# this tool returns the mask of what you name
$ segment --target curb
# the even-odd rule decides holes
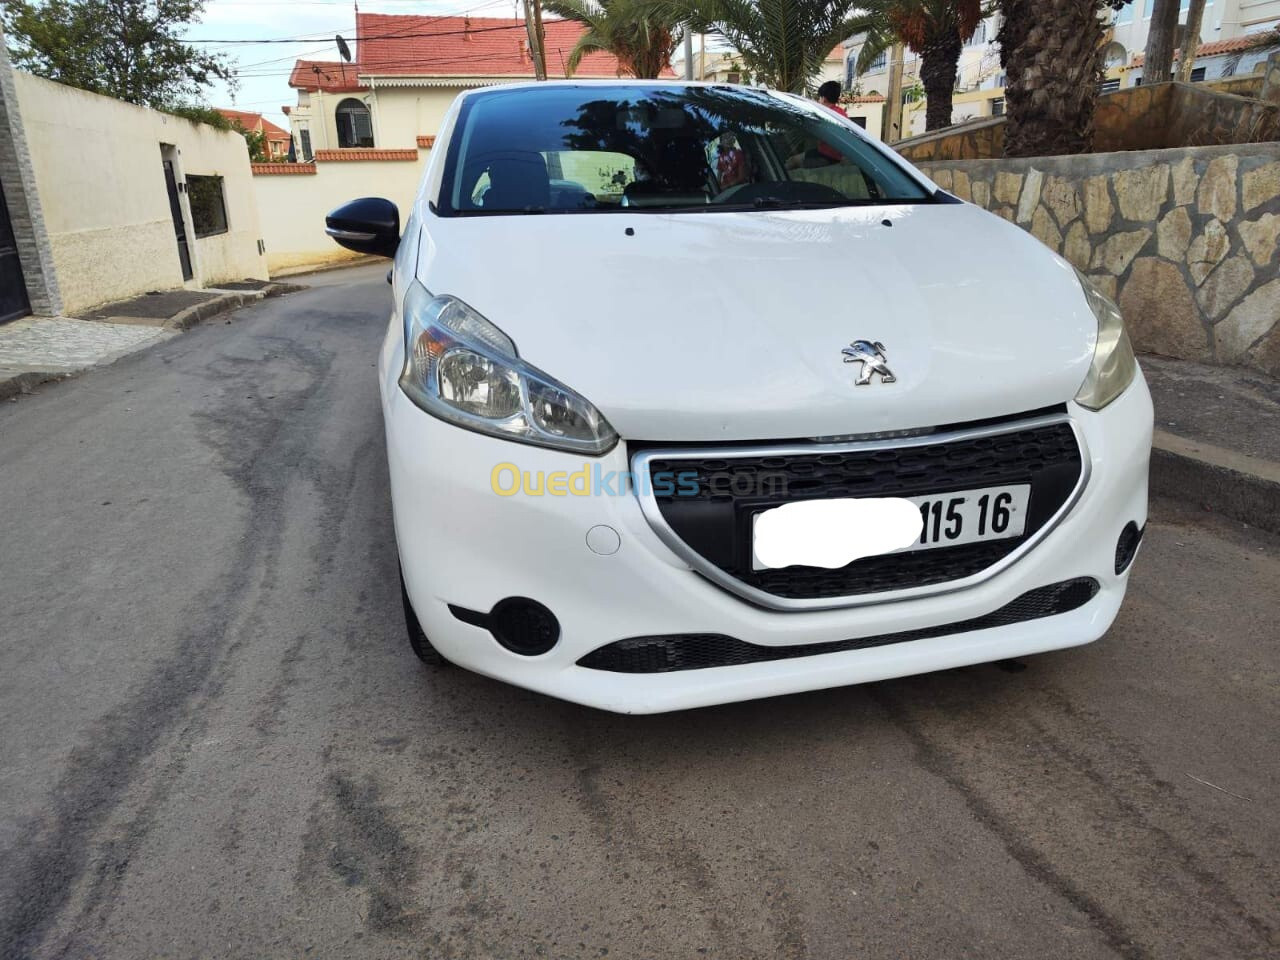
[[[373,255],[334,261],[303,264],[283,268],[271,275],[273,279],[307,275],[354,267],[363,266],[381,261],[386,258]]]
[[[1190,440],[1157,429],[1154,434],[1151,458],[1150,489],[1152,493],[1193,502],[1205,508],[1255,527],[1280,534],[1280,464],[1254,458],[1210,444]]]
[[[167,330],[186,331],[204,321],[265,299],[310,289],[303,285],[280,282],[273,282],[256,291],[229,291],[213,299],[189,307],[162,321],[148,318],[113,317],[106,321],[129,325],[152,326]],[[82,368],[47,371],[27,371],[8,377],[0,376],[0,402],[33,392],[35,388],[43,384],[72,378],[101,364],[95,363]],[[104,362],[113,362],[121,356],[116,356]]]
[[[17,396],[30,393],[37,387],[45,383],[63,380],[76,376],[78,371],[30,371],[6,378],[0,378],[0,401],[6,401]]]
[[[211,300],[196,304],[181,311],[166,320],[162,325],[166,329],[187,330],[201,322],[262,300],[309,289],[303,285],[288,283],[279,283],[271,282],[261,289],[250,291],[229,291]]]

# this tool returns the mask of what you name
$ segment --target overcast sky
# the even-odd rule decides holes
[[[269,119],[288,130],[287,120],[280,106],[296,102],[296,92],[286,84],[295,58],[338,59],[333,36],[339,33],[349,40],[354,36],[354,10],[351,0],[207,0],[203,22],[187,31],[188,40],[253,40],[303,37],[303,42],[260,44],[200,44],[203,49],[226,53],[235,62],[242,76],[234,101],[222,83],[210,89],[207,96],[212,106],[229,106],[262,113]],[[450,0],[360,0],[361,12],[439,15],[514,16],[517,8],[514,0]]]

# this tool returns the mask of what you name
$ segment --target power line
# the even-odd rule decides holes
[[[445,31],[412,32],[362,36],[357,35],[347,39],[358,41],[369,41],[426,37],[462,36],[518,29],[525,30],[524,23],[491,27],[469,28],[461,30]],[[262,44],[315,42],[320,38],[315,36],[266,39],[251,40],[247,39],[191,39],[182,41],[189,44]],[[458,15],[440,16],[434,19],[453,19]]]

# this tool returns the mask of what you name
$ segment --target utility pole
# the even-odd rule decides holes
[[[902,107],[904,46],[900,43],[896,43],[891,47],[890,55],[887,106],[883,138],[886,143],[892,143],[902,139]]]
[[[525,0],[524,5],[525,20],[529,41],[531,58],[533,62],[536,80],[544,82],[547,78],[544,50],[544,33],[542,28],[541,9],[541,0]]]
[[[533,15],[536,38],[536,54],[535,67],[537,80],[545,81],[548,77],[547,73],[545,49],[545,33],[543,28],[541,0],[531,0],[533,7]]]
[[[693,54],[692,29],[687,23],[684,28],[683,46],[684,54],[684,79],[690,82],[693,78]]]
[[[1187,17],[1186,32],[1180,53],[1180,57],[1175,77],[1178,82],[1191,83],[1191,76],[1200,42],[1201,28],[1206,0],[1190,0]]]

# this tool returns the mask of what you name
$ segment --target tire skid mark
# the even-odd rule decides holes
[[[641,829],[627,807],[614,805],[600,785],[601,765],[592,757],[593,741],[590,733],[577,724],[566,722],[566,744],[576,766],[576,799],[605,847],[623,847],[629,855],[654,865],[656,873],[669,872],[672,867],[684,880],[681,886],[702,902],[705,908],[702,912],[710,927],[713,942],[717,947],[732,942],[734,937],[723,916],[723,901],[715,896],[715,873],[692,839],[682,833],[663,837]],[[801,958],[809,956],[797,902],[788,891],[784,873],[756,850],[756,856],[761,862],[761,873],[771,878],[766,904],[769,912],[768,920],[775,942],[772,950],[756,950],[735,959],[744,960],[748,957]]]
[[[1161,779],[1130,742],[1115,735],[1090,712],[1079,711],[1058,688],[1046,685],[1037,690],[1042,699],[1083,730],[1082,736],[1070,743],[1033,716],[1026,718],[1036,732],[1040,745],[1094,786],[1099,794],[1113,805],[1121,822],[1129,824],[1132,829],[1156,839],[1170,867],[1163,879],[1169,884],[1177,882],[1176,869],[1197,887],[1181,900],[1214,911],[1209,919],[1226,932],[1232,918],[1239,918],[1252,930],[1254,942],[1236,941],[1235,951],[1255,950],[1259,941],[1275,947],[1275,931],[1265,920],[1252,914],[1221,878],[1202,863],[1200,857],[1168,829],[1156,823],[1132,796],[1136,794],[1161,811],[1189,822],[1193,815],[1168,782]],[[1107,748],[1102,770],[1099,761],[1074,744],[1103,742]],[[1233,852],[1236,857],[1253,861],[1254,857]],[[1114,789],[1118,782],[1126,783],[1123,791]]]
[[[869,695],[911,742],[920,765],[952,788],[962,799],[976,821],[993,834],[1028,876],[1067,902],[1084,916],[1099,931],[1116,954],[1130,960],[1154,960],[1157,956],[1140,943],[1118,918],[1077,884],[1057,870],[1049,859],[1022,836],[977,789],[964,778],[962,768],[940,747],[932,742],[909,715],[906,707],[881,684],[868,687]]]
[[[277,387],[270,416],[260,402],[246,405],[234,398],[245,395],[243,381],[250,378],[259,391],[261,367],[257,360],[223,355],[196,367],[219,385],[223,397],[210,408],[193,414],[196,437],[218,453],[221,469],[248,495],[246,529],[253,533],[240,538],[222,579],[199,593],[191,606],[193,627],[175,640],[172,655],[160,661],[127,699],[101,717],[84,742],[72,749],[64,772],[50,792],[51,812],[25,825],[19,834],[26,838],[0,855],[7,868],[0,877],[0,939],[8,959],[34,956],[96,855],[94,838],[144,773],[144,762],[163,747],[175,727],[194,712],[201,694],[216,698],[215,668],[242,643],[253,615],[241,609],[273,581],[271,558],[278,552],[283,534],[282,496],[294,476],[290,468],[309,439],[297,427],[331,364],[334,355],[275,338],[257,338],[255,342],[273,342],[297,362],[286,370],[300,381],[293,393]],[[126,876],[129,858],[116,855],[112,869],[99,871],[90,883],[89,906],[110,898]],[[119,842],[121,850],[137,850],[151,817],[135,816]],[[62,952],[83,953],[73,932]]]
[[[419,917],[411,908],[411,890],[419,875],[418,858],[381,794],[380,785],[370,776],[357,782],[343,773],[333,772],[325,784],[325,794],[313,809],[305,836],[298,886],[303,886],[327,874],[348,887],[359,887],[365,895],[365,925],[374,932],[410,933],[419,926]]]

